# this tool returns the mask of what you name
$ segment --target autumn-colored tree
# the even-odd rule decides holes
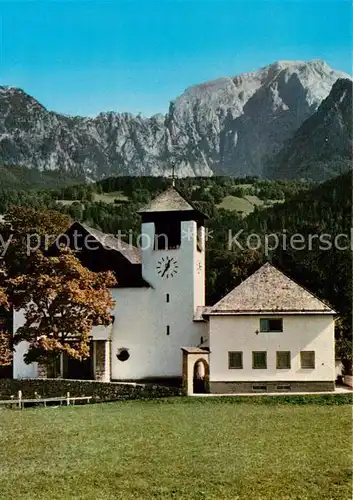
[[[36,254],[36,258],[32,260],[31,272],[8,280],[8,292],[15,309],[25,309],[25,324],[17,330],[14,340],[15,344],[23,340],[29,342],[29,349],[24,358],[27,363],[38,361],[42,363],[49,363],[60,354],[65,353],[72,358],[83,359],[89,357],[89,346],[92,327],[99,325],[108,326],[111,322],[111,310],[114,304],[109,288],[115,284],[115,277],[111,272],[95,273],[82,266],[76,256],[68,249],[62,249],[60,255],[56,257],[46,257],[39,250]]]
[[[34,209],[17,208],[11,210],[6,219],[6,230],[11,229],[12,238],[10,246],[3,259],[5,265],[0,278],[0,305],[25,310],[25,324],[17,330],[13,340],[14,345],[23,340],[29,342],[29,348],[25,358],[26,363],[37,361],[44,364],[51,364],[62,352],[73,358],[83,359],[89,356],[90,333],[93,327],[99,325],[108,326],[111,322],[111,310],[114,304],[109,290],[115,283],[115,276],[111,272],[95,273],[82,266],[78,258],[71,250],[62,248],[57,256],[49,256],[43,251],[68,225],[68,220],[54,211],[39,211],[37,222]],[[40,235],[38,247],[34,252],[28,252],[29,235]],[[6,350],[5,337],[0,337],[1,350]],[[18,255],[18,262],[14,261]]]
[[[8,305],[7,296],[4,289],[0,287],[0,367],[5,366],[11,365],[13,356],[12,347],[12,342],[11,335],[7,328],[8,324],[7,325]]]
[[[54,242],[56,238],[70,226],[71,222],[68,216],[54,210],[41,209],[37,209],[29,207],[14,206],[9,209],[4,218],[4,222],[0,223],[0,231],[3,257],[2,262],[5,267],[7,277],[13,277],[27,272],[31,262],[30,258],[36,249],[44,251]],[[1,285],[1,279],[4,275],[4,271],[0,277],[0,287]]]
[[[0,306],[1,306],[6,309],[8,308],[8,300],[6,292],[6,290],[4,287],[0,287]]]
[[[13,356],[12,347],[11,349],[12,341],[11,334],[8,330],[8,324],[6,320],[9,310],[9,305],[5,287],[0,286],[0,367],[3,367],[11,365]],[[3,265],[1,265],[0,270],[0,275],[2,279],[5,275],[5,270]]]
[[[0,327],[0,367],[5,366],[10,366],[12,362],[13,356],[13,352],[11,346],[11,338],[10,333],[5,330],[1,330],[1,324]]]

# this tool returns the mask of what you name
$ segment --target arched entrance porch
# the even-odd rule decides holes
[[[205,359],[201,358],[194,363],[193,376],[193,393],[208,393],[209,368],[208,363]]]
[[[189,347],[185,348],[182,348],[183,358],[183,391],[185,395],[190,395],[210,392],[209,391],[209,350],[196,347]]]

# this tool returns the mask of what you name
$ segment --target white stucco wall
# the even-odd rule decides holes
[[[208,327],[206,323],[193,321],[193,316],[197,306],[203,306],[205,298],[204,281],[204,253],[196,250],[196,223],[193,221],[181,222],[182,236],[193,232],[194,236],[189,239],[186,237],[182,238],[180,248],[172,250],[154,250],[152,245],[142,250],[143,278],[151,284],[151,288],[114,289],[113,294],[116,304],[112,338],[112,360],[111,373],[112,379],[139,379],[149,377],[170,377],[182,375],[180,348],[184,346],[197,346],[203,337],[207,337]],[[172,278],[163,278],[157,274],[156,267],[162,256],[175,257],[179,267],[177,274]],[[144,223],[142,227],[142,234],[148,234],[152,243],[154,238],[154,223]],[[129,350],[130,358],[126,361],[120,361],[115,357],[121,347]],[[202,262],[202,270],[198,270],[197,262]],[[165,300],[169,293],[169,303]],[[170,335],[166,334],[169,325]]]
[[[260,316],[210,316],[210,381],[270,381],[274,380],[289,381],[335,381],[334,340],[334,321],[332,315],[283,315],[283,328],[283,333],[263,333],[255,334],[256,330],[260,330]],[[300,369],[300,351],[315,351],[315,369]],[[243,351],[243,369],[228,369],[228,355],[228,351]],[[252,351],[267,351],[267,369],[252,369]],[[291,369],[276,369],[276,351],[291,351]]]
[[[197,225],[195,221],[181,221],[181,244],[178,249],[166,250],[154,250],[154,244],[155,228],[154,223],[143,223],[141,229],[141,234],[146,235],[142,242],[143,248],[141,249],[142,269],[142,274],[145,280],[161,293],[172,293],[180,299],[186,295],[184,299],[184,304],[187,299],[188,309],[194,312],[197,306],[201,306],[205,305],[205,251],[197,251]],[[156,267],[161,258],[166,256],[176,258],[179,267],[178,272],[173,278],[162,278],[157,274]],[[203,249],[205,246],[205,237],[204,228],[201,229],[202,245]],[[202,269],[198,272],[198,264],[200,264]]]
[[[93,340],[110,340],[111,338],[112,333],[113,329],[113,325],[110,325],[107,327],[101,325],[99,326],[93,327],[91,333]]]
[[[23,357],[26,353],[28,349],[28,342],[24,341],[18,344],[15,348],[13,359],[13,378],[35,378],[37,375],[37,363],[25,364]],[[14,311],[13,316],[13,329],[14,333],[25,323],[24,310]]]
[[[23,357],[26,353],[28,349],[28,342],[24,341],[18,344],[15,348],[13,363],[13,378],[33,378],[37,377],[38,363],[25,364]],[[92,330],[92,336],[94,340],[108,340],[111,338],[112,330],[112,325],[107,327],[101,326],[94,327]],[[14,335],[17,331],[17,329],[25,323],[24,310],[23,310],[13,312],[13,329]]]
[[[197,307],[205,305],[205,251],[197,251],[197,226],[195,221],[186,221],[181,223],[181,232],[182,236],[180,248],[171,250],[153,250],[154,234],[154,223],[146,223],[142,225],[142,234],[147,234],[152,244],[141,251],[142,255],[142,272],[144,279],[152,286],[148,288],[118,288],[111,291],[116,304],[113,313],[115,317],[114,324],[107,327],[95,327],[92,331],[93,340],[111,340],[111,376],[112,380],[137,379],[152,377],[173,377],[182,375],[182,369],[180,347],[185,346],[198,346],[202,339],[208,338],[208,323],[192,321]],[[28,346],[24,343],[17,347],[14,364],[14,377],[36,377],[36,364],[28,366],[23,363],[23,355]],[[177,260],[179,268],[174,277],[164,278],[158,275],[156,269],[158,261],[165,256],[173,257]],[[119,361],[116,356],[121,348],[128,349],[130,356],[127,361]],[[23,313],[19,312],[16,325],[23,324]],[[204,229],[202,229],[203,248],[204,250]],[[169,326],[170,335],[167,335],[167,326]],[[165,300],[169,293],[169,303]]]

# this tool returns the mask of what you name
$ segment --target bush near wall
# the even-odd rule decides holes
[[[332,406],[349,405],[353,405],[353,393],[343,393],[337,394],[330,393],[326,394],[305,394],[301,395],[295,394],[249,395],[220,396],[220,395],[215,396],[201,397],[196,396],[190,397],[180,397],[176,399],[164,398],[153,400],[151,404],[193,404],[197,405],[204,404],[208,406],[215,405],[231,404],[268,405],[272,406],[285,405],[327,405]]]
[[[43,398],[48,397],[63,397],[69,392],[71,397],[80,396],[92,396],[94,402],[136,399],[152,399],[164,397],[177,396],[181,394],[181,389],[178,387],[174,387],[158,385],[152,383],[140,384],[113,382],[103,382],[87,380],[81,381],[76,380],[60,379],[2,379],[0,382],[0,399],[10,399],[11,396],[17,397],[18,391],[21,390],[23,398],[34,398],[36,393]]]

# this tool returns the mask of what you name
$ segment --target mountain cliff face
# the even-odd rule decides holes
[[[167,114],[145,118],[127,113],[102,113],[94,118],[71,117],[48,111],[34,99],[20,89],[0,87],[0,163],[23,165],[38,169],[60,170],[77,177],[98,179],[113,175],[169,175],[172,160],[179,176],[229,174],[237,176],[256,175],[263,176],[265,158],[275,155],[306,119],[316,111],[322,100],[326,98],[336,80],[348,75],[332,70],[324,61],[314,61],[305,62],[278,62],[254,72],[217,80],[191,87],[171,103]]]
[[[304,122],[294,135],[283,147],[278,154],[267,163],[264,173],[266,177],[276,179],[294,179],[303,178],[318,181],[324,180],[352,169],[352,149],[353,145],[352,136],[352,102],[353,88],[352,81],[348,79],[339,79],[334,85],[329,95],[321,104],[316,112]]]

